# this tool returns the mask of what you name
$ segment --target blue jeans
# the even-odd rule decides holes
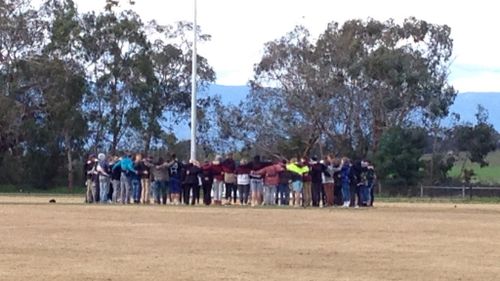
[[[100,193],[100,197],[99,202],[104,204],[107,203],[108,203],[108,198],[109,190],[110,178],[105,176],[100,176],[99,179]]]
[[[280,200],[280,205],[289,205],[289,198],[290,194],[289,185],[287,184],[279,184],[278,187],[278,193]]]
[[[342,185],[342,195],[344,203],[346,202],[350,202],[351,198],[350,193],[350,184],[347,182],[343,182]]]
[[[132,187],[132,192],[134,203],[140,202],[141,192],[141,184],[140,179],[134,177],[131,181]]]
[[[154,202],[158,204],[162,204],[160,203],[166,204],[168,184],[168,181],[154,181],[153,186],[153,194]]]
[[[370,190],[368,186],[369,185],[362,185],[360,186],[361,192],[361,201],[363,205],[367,205],[369,201],[370,194]]]

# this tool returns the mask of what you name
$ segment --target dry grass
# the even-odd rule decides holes
[[[314,209],[254,209],[234,207],[210,208],[159,207],[149,206],[100,206],[79,204],[82,198],[56,198],[59,203],[48,205],[48,197],[0,197],[0,280],[295,280],[498,280],[500,272],[500,205],[462,205],[444,204],[408,204],[384,203],[371,210]]]

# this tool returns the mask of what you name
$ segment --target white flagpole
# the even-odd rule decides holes
[[[190,156],[191,160],[196,160],[196,144],[197,122],[197,97],[196,99],[197,93],[197,0],[194,0],[194,24],[193,28],[194,38],[193,44],[192,71],[192,82],[191,105],[191,133],[190,152]]]

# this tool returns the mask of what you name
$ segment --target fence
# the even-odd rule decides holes
[[[428,186],[420,185],[420,197],[429,196],[427,197],[452,196],[450,197],[456,196],[464,198],[466,197],[479,196],[487,197],[500,196],[500,187],[492,187],[470,186],[453,187],[439,186]],[[429,190],[427,194],[425,190]]]

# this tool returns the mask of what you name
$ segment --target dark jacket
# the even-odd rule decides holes
[[[211,169],[211,164],[207,164],[209,163],[202,165],[201,171],[202,183],[204,184],[211,185],[213,182],[213,177]]]
[[[327,171],[327,167],[324,165],[320,163],[315,163],[311,165],[311,171],[310,173],[311,177],[311,181],[314,183],[322,183],[322,174],[324,173],[330,176],[329,172]]]
[[[187,164],[189,165],[185,166],[185,178],[184,183],[189,184],[194,184],[198,185],[199,183],[199,178],[198,178],[202,173],[202,169],[192,164]]]
[[[119,182],[121,175],[121,166],[118,165],[115,169],[112,169],[111,174],[111,179],[114,180],[118,180]],[[110,166],[112,166],[116,163],[114,163]]]

